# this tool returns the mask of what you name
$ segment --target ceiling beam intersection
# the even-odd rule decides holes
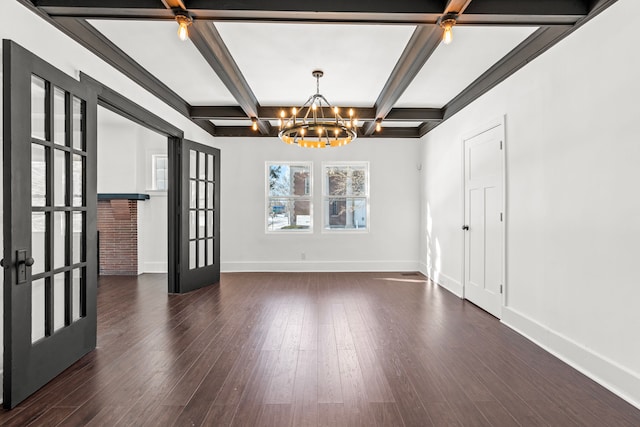
[[[421,25],[416,28],[388,79],[375,102],[376,114],[375,120],[380,121],[384,119],[419,72],[428,59],[436,49],[441,40],[442,32],[439,26],[431,25]],[[375,131],[376,126],[375,122],[368,122],[364,128],[364,133],[367,137]]]
[[[222,81],[248,117],[256,119],[260,117],[258,112],[259,104],[256,97],[241,72],[239,68],[214,25],[211,22],[194,20],[189,31],[189,36],[192,42],[206,61]],[[269,135],[271,131],[271,127],[268,121],[258,120],[257,123],[259,132],[265,135]]]

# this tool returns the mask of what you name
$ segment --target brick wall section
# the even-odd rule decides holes
[[[101,275],[138,275],[137,238],[137,200],[100,200],[98,204],[98,214],[97,225],[100,240],[99,253],[100,263],[99,270]]]

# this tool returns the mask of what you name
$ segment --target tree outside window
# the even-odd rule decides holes
[[[324,179],[323,192],[324,216],[324,229],[329,230],[351,230],[364,231],[368,230],[369,202],[369,191],[368,174],[369,166],[367,162],[352,162],[348,163],[328,164],[323,165],[323,175]]]
[[[266,228],[267,232],[292,231],[312,231],[312,164],[306,163],[267,163],[267,192],[266,215]]]

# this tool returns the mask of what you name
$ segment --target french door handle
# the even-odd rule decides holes
[[[24,260],[20,260],[19,259],[18,264],[24,263],[25,265],[30,267],[31,266],[35,263],[35,260],[31,257],[29,257]],[[4,269],[5,265],[4,259],[0,259],[0,267]]]
[[[24,263],[26,266],[31,267],[34,263],[35,262],[33,258],[31,257],[29,257],[22,261],[19,261],[18,264]]]
[[[463,225],[462,228],[462,230],[466,230],[465,231],[469,230],[469,226],[467,225]]]

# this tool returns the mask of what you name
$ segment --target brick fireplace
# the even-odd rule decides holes
[[[99,235],[99,275],[138,275],[138,203],[149,198],[147,194],[98,194],[98,208],[97,227]]]

